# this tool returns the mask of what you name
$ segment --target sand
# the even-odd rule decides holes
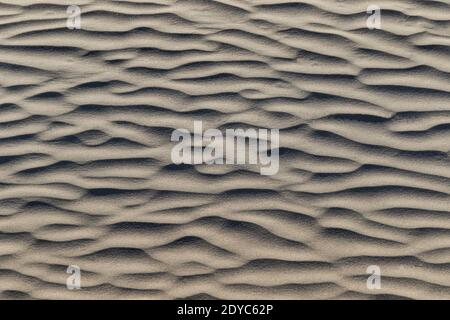
[[[0,0],[0,298],[5,299],[391,299],[450,299],[450,0],[386,0],[142,0]],[[173,144],[169,138],[175,128],[191,128],[195,120],[210,128],[248,127],[280,129],[280,172],[275,176],[261,176],[257,167],[244,165],[172,165],[170,154]],[[373,3],[382,7],[382,30],[368,30],[366,8]],[[67,267],[71,264],[81,267],[81,290],[66,289]],[[81,30],[66,28],[68,5],[81,6]],[[366,268],[372,265],[381,267],[381,289],[368,290]]]

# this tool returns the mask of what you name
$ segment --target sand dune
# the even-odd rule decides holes
[[[450,0],[346,0],[76,0],[0,0],[0,298],[23,299],[397,299],[450,299]],[[174,165],[171,160],[171,132],[177,128],[189,128],[199,119],[209,128],[247,127],[280,129],[280,172],[275,176],[263,176],[252,165]],[[373,3],[382,7],[382,30],[367,29],[367,7]],[[382,273],[382,289],[368,290],[366,268],[371,265],[380,266]],[[81,290],[66,289],[67,268],[70,264],[81,267]],[[82,11],[80,31],[66,28],[68,5],[79,5]]]

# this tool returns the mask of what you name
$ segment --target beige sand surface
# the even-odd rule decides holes
[[[427,299],[450,299],[450,0],[0,0],[0,298],[73,299],[165,299],[186,298],[255,299]],[[276,176],[262,176],[254,166],[172,165],[170,133],[177,128],[191,128],[194,120],[202,120],[208,128],[248,127],[281,129],[280,170]],[[382,7],[382,30],[368,30],[366,9],[371,3]],[[382,268],[382,289],[368,290],[366,268],[372,264]],[[67,266],[78,265],[82,271],[81,290],[66,289]],[[68,5],[80,5],[82,30],[69,30],[66,26]]]

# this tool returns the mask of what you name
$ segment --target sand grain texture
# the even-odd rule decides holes
[[[63,299],[158,299],[195,298],[246,299],[450,299],[450,1],[390,0],[365,1],[297,0],[77,0],[0,0],[0,298]],[[172,165],[170,134],[175,128],[192,128],[194,120],[202,120],[207,128],[253,127],[281,129],[280,172],[274,176],[261,176],[254,166]],[[82,271],[82,289],[70,291],[65,287],[68,265],[79,265]],[[382,30],[368,30],[366,9],[371,3],[382,7]],[[66,29],[67,5],[79,5],[82,10],[82,30]],[[379,265],[383,275],[381,290],[366,289],[367,266]]]

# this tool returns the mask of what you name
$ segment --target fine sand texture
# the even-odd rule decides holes
[[[0,0],[0,299],[450,299],[450,0]],[[204,128],[280,128],[280,171],[274,176],[262,176],[257,165],[173,165],[171,134],[175,128],[192,129],[194,121],[203,121]],[[81,289],[66,289],[67,269],[71,264],[81,268]],[[369,4],[381,7],[381,29],[370,30],[366,24]],[[81,29],[71,30],[66,26],[69,4],[81,7]],[[381,289],[370,290],[366,285],[368,267],[375,265],[381,269]]]

